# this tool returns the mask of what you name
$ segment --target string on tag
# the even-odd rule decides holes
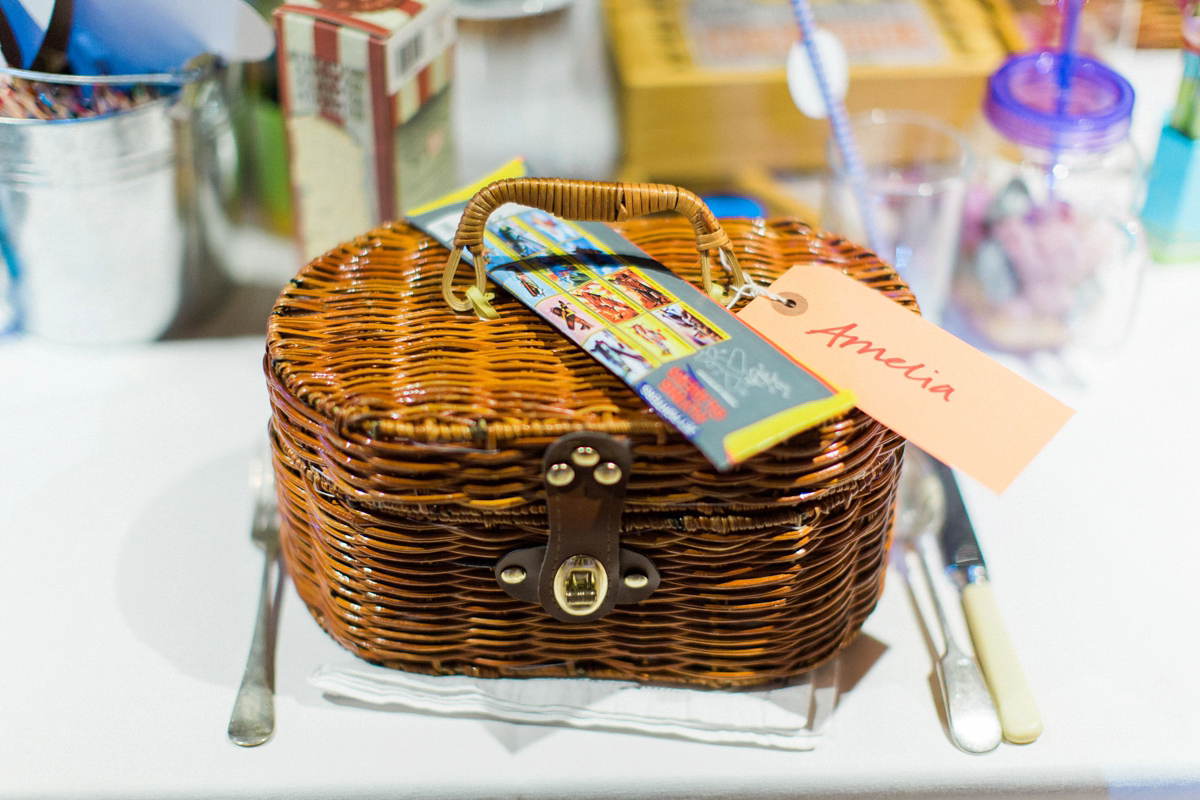
[[[761,296],[790,308],[796,307],[796,301],[792,298],[783,296],[769,291],[767,287],[756,283],[750,278],[744,284],[736,288],[728,301],[724,304],[726,308],[733,308],[740,299],[751,299]]]

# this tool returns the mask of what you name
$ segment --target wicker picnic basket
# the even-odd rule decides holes
[[[448,249],[403,221],[368,232],[308,264],[282,293],[270,318],[266,362],[285,563],[299,593],[319,623],[342,645],[369,662],[414,672],[499,677],[583,676],[705,688],[739,689],[781,684],[828,659],[852,639],[880,596],[903,440],[856,408],[800,434],[722,474],[615,376],[513,298],[497,291],[494,321],[449,309],[442,287]],[[489,209],[510,198],[570,218],[604,219],[657,260],[698,285],[697,240],[706,251],[730,245],[746,276],[764,286],[792,264],[822,262],[916,310],[915,301],[892,269],[858,246],[790,220],[728,220],[723,229],[693,195],[673,187],[523,180],[468,210],[456,241],[473,249]],[[588,545],[571,540],[587,508],[565,504],[555,473],[569,457],[583,473],[599,459],[620,473],[622,497],[597,500],[617,542],[595,560],[609,559],[609,606],[589,616],[566,617],[545,599],[560,555]],[[549,566],[521,592],[513,584],[540,563],[533,552]],[[664,209],[680,210],[681,217],[627,218]],[[605,492],[598,467],[590,490]]]

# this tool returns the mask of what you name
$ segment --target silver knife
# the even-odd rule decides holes
[[[1043,726],[1026,679],[995,602],[982,554],[952,470],[935,459],[929,459],[945,491],[945,520],[939,537],[947,570],[960,588],[966,620],[984,676],[996,704],[1005,740],[1020,744],[1034,742],[1042,732]]]

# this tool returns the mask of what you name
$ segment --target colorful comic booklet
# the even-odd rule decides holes
[[[485,232],[488,277],[524,303],[632,387],[650,407],[692,441],[719,470],[725,470],[783,440],[853,406],[853,393],[836,389],[789,358],[704,293],[687,283],[603,223],[565,221],[540,210],[508,203],[492,213]],[[466,201],[447,204],[410,216],[412,223],[447,245],[453,238]]]

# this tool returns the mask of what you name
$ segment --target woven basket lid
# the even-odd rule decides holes
[[[726,473],[718,473],[676,429],[655,415],[626,384],[510,295],[496,291],[497,320],[488,321],[447,309],[439,287],[448,250],[409,224],[399,222],[380,227],[310,262],[283,291],[271,315],[265,365],[277,414],[286,413],[309,451],[321,454],[340,490],[382,502],[463,505],[479,509],[512,509],[534,501],[541,478],[528,467],[550,440],[571,431],[586,430],[631,437],[635,445],[635,475],[628,488],[630,506],[692,505],[713,508],[778,508],[779,499],[803,497],[807,487],[835,485],[837,474],[870,454],[865,440],[886,430],[856,409],[798,435]],[[818,234],[794,220],[723,221],[747,277],[765,285],[795,263],[825,263],[915,309],[915,301],[895,272],[866,251],[837,237]],[[694,231],[680,218],[649,218],[615,225],[627,238],[684,278],[699,284]]]

